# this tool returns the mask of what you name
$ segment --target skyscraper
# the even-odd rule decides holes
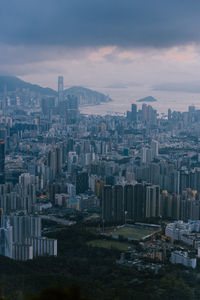
[[[152,185],[150,186],[146,186],[146,190],[145,205],[145,217],[159,217],[160,215],[160,188],[161,187]]]
[[[133,220],[134,218],[134,185],[130,184],[124,186],[124,215],[126,211],[127,212],[126,219],[129,220]]]
[[[63,76],[59,76],[58,79],[58,100],[59,102],[63,101],[63,95],[64,97],[63,93],[64,85],[64,81]]]
[[[114,220],[115,222],[124,223],[124,191],[124,187],[121,185],[119,184],[114,186],[113,195],[113,208]]]
[[[75,181],[76,189],[76,194],[78,194],[86,192],[88,189],[88,173],[86,172],[78,172],[76,175]]]
[[[102,208],[102,216],[103,220],[110,222],[113,220],[113,191],[112,186],[108,185],[105,185],[103,189],[103,193]]]
[[[2,140],[0,140],[0,184],[4,184],[5,182],[5,142]]]
[[[143,184],[141,184],[139,183],[134,186],[134,218],[136,219],[140,219],[144,217],[145,207],[146,188],[147,187]]]
[[[59,103],[60,116],[65,119],[67,124],[75,124],[77,121],[79,115],[78,104],[78,100],[76,96],[71,95],[67,95],[67,96],[64,100]]]
[[[158,141],[154,140],[152,140],[152,148],[151,146],[153,153],[153,158],[156,158],[158,156],[159,152],[159,145]]]
[[[62,150],[61,146],[55,146],[57,147],[52,147],[48,154],[48,162],[47,162],[49,167],[50,167],[52,174],[52,180],[54,180],[56,176],[60,175],[62,168]]]
[[[137,105],[133,103],[132,104],[131,119],[133,122],[137,122]]]

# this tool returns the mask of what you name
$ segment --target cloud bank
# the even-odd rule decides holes
[[[127,83],[155,85],[171,80],[178,83],[190,81],[195,77],[196,82],[200,75],[200,63],[199,59],[200,47],[200,20],[199,16],[200,6],[200,0],[56,0],[0,0],[0,74],[15,75],[35,83],[56,88],[56,77],[63,74],[66,79],[66,85],[105,86],[127,86]]]
[[[200,20],[199,16],[200,6],[199,0],[115,0],[8,0],[1,0],[0,19],[0,39],[1,43],[13,45],[61,45],[71,47],[93,47],[98,46],[113,45],[121,47],[168,47],[200,42]]]

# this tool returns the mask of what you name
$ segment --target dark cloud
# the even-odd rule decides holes
[[[0,0],[0,42],[12,45],[59,45],[71,47],[114,45],[125,47],[167,47],[175,45],[182,45],[194,42],[199,43],[200,39],[200,20],[199,16],[200,6],[200,0],[92,0]]]

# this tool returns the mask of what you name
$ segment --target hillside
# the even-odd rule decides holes
[[[57,91],[54,90],[50,88],[44,88],[38,85],[29,83],[22,80],[16,77],[12,76],[0,76],[0,94],[4,93],[5,86],[7,88],[7,92],[14,92],[17,90],[21,91],[24,89],[28,89],[32,92],[43,95],[48,96],[57,96]],[[65,90],[64,93],[65,96],[69,95],[73,95],[77,97],[79,102],[79,105],[97,105],[103,102],[108,102],[113,100],[110,97],[103,94],[99,92],[95,91],[82,87],[76,86],[74,86],[70,88]]]
[[[38,293],[42,290],[48,287],[54,287],[58,285],[62,287],[77,286],[81,287],[81,294],[85,297],[96,300],[111,300],[115,299],[122,300],[142,300],[167,300],[171,299],[182,300],[194,300],[199,299],[200,292],[199,285],[199,266],[194,270],[186,270],[183,266],[173,265],[165,265],[158,274],[148,270],[139,271],[135,268],[126,267],[116,264],[116,259],[120,258],[120,251],[114,248],[110,249],[89,246],[87,242],[98,239],[102,241],[102,237],[91,232],[88,227],[79,226],[75,226],[58,232],[49,234],[50,237],[58,239],[58,257],[41,257],[31,261],[22,262],[11,260],[5,257],[0,256],[0,300],[2,295],[10,295],[9,299],[23,299],[22,297],[17,297],[16,293],[25,293],[29,292]],[[69,299],[67,298],[35,298],[25,297],[24,299]]]
[[[74,86],[70,88],[65,90],[64,93],[66,95],[75,95],[78,99],[80,105],[97,105],[103,102],[109,102],[113,100],[110,97],[103,94],[99,92],[88,89],[83,87],[78,86]]]
[[[35,84],[31,84],[20,79],[16,77],[12,76],[0,76],[0,93],[3,93],[6,85],[6,87],[8,92],[16,91],[16,89],[28,89],[33,92],[42,94],[43,95],[55,95],[58,93],[52,89],[48,88],[44,88],[40,86]]]

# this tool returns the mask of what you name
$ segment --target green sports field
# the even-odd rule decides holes
[[[136,240],[140,240],[144,238],[149,235],[151,235],[159,231],[154,228],[143,226],[135,226],[131,227],[125,226],[126,227],[117,228],[110,230],[109,230],[105,233],[106,235],[115,236],[123,236],[124,238],[128,238]]]

